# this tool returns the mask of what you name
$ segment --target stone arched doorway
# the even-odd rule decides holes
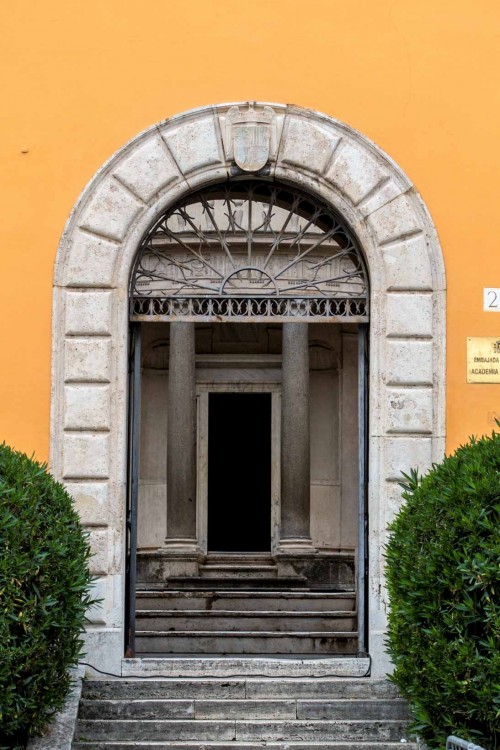
[[[71,215],[62,237],[55,268],[51,466],[54,474],[68,486],[91,533],[96,554],[93,563],[103,604],[93,614],[87,634],[87,649],[103,666],[119,670],[124,651],[125,517],[127,476],[128,288],[132,265],[142,238],[158,216],[182,196],[197,189],[235,176],[245,155],[234,149],[235,108],[219,104],[177,116],[141,134],[113,156],[90,182]],[[407,177],[381,150],[350,128],[323,115],[293,106],[255,105],[257,112],[266,112],[267,161],[260,167],[263,177],[294,186],[321,198],[352,229],[362,249],[370,274],[371,363],[369,389],[369,567],[368,612],[369,647],[375,675],[385,673],[388,666],[383,647],[386,608],[381,553],[386,526],[399,501],[398,478],[412,465],[424,470],[444,452],[445,277],[442,256],[435,230],[423,203]]]
[[[354,235],[331,207],[307,192],[261,176],[238,175],[184,196],[155,221],[140,245],[131,277],[130,314],[132,327],[131,476],[129,496],[128,587],[127,655],[156,654],[366,654],[365,602],[366,542],[366,334],[369,306],[369,283],[364,258]]]

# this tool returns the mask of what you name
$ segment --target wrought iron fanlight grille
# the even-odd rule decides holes
[[[295,318],[341,320],[364,323],[368,318],[368,279],[363,257],[352,234],[327,205],[305,193],[277,183],[247,180],[223,183],[190,194],[165,212],[151,227],[140,246],[131,278],[131,319],[136,320],[198,320],[265,321]]]

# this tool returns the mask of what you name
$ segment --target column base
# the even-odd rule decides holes
[[[178,554],[199,554],[199,549],[197,540],[192,538],[185,538],[167,537],[165,540],[163,545],[159,550],[163,552]]]
[[[138,581],[155,583],[166,582],[171,578],[199,576],[199,564],[203,561],[204,557],[198,547],[196,540],[175,538],[166,540],[163,546],[157,550],[138,554]]]
[[[162,561],[163,574],[166,578],[175,577],[186,577],[197,576],[199,573],[199,566],[201,555],[198,545],[197,540],[192,538],[185,538],[167,537],[162,548],[159,551]]]
[[[275,557],[278,568],[278,577],[299,578],[307,577],[312,559],[317,555],[317,551],[313,546],[310,538],[291,538],[280,540],[280,547]]]
[[[298,537],[296,538],[291,538],[281,539],[279,545],[279,554],[281,553],[289,555],[295,555],[312,554],[317,553],[310,537]]]

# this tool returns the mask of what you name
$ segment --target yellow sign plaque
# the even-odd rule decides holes
[[[496,337],[467,337],[467,383],[500,383],[500,336]]]

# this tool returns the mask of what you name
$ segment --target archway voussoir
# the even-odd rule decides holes
[[[386,245],[391,242],[399,242],[422,233],[426,228],[413,204],[412,195],[406,193],[397,197],[379,208],[368,216],[367,221],[374,232],[379,244]]]
[[[390,173],[386,166],[374,157],[367,148],[353,140],[344,138],[336,151],[335,156],[326,176],[352,203],[364,217],[373,212],[408,189],[406,184]]]
[[[140,213],[144,211],[145,206],[140,199],[133,195],[131,191],[112,177],[108,175],[96,189],[95,193],[84,210],[80,223],[80,227],[102,238],[119,242],[123,241],[127,234],[130,227]]]
[[[211,111],[206,113],[193,113],[192,119],[184,120],[180,122],[169,122],[164,126],[160,127],[159,131],[181,173],[188,180],[191,175],[218,167],[221,171],[221,176],[227,176],[227,170],[219,124],[218,120]]]
[[[433,279],[431,265],[428,253],[427,243],[425,235],[420,234],[394,243],[381,247],[381,255],[385,267],[387,287],[388,290],[410,289],[433,291]]]
[[[115,266],[120,249],[118,244],[97,236],[75,229],[70,240],[70,248],[68,254],[68,261],[63,282],[66,287],[112,287]]]
[[[162,138],[158,134],[151,137],[134,151],[120,164],[114,173],[124,185],[128,186],[133,193],[147,203],[158,193],[162,192],[166,187],[182,180],[182,175]]]
[[[341,140],[341,133],[334,127],[326,122],[317,122],[312,116],[305,113],[298,114],[294,113],[286,115],[276,163],[276,168],[293,169],[299,169],[323,177],[328,170],[335,151]]]

